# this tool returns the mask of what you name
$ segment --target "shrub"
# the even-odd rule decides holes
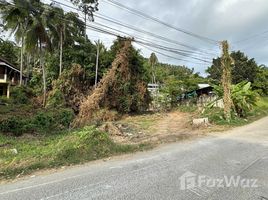
[[[0,121],[0,131],[7,133],[12,133],[16,136],[20,136],[24,133],[25,129],[24,125],[27,123],[26,120],[23,119],[19,117],[14,117],[14,116],[7,119],[3,120]]]
[[[32,90],[24,86],[16,86],[11,89],[11,98],[13,103],[16,104],[25,104],[29,103],[31,98],[33,97],[33,93]]]
[[[56,108],[54,107],[64,107],[66,104],[64,96],[62,92],[58,89],[55,89],[51,91],[48,97],[47,104],[48,109],[49,107],[53,108],[52,107]]]
[[[69,141],[73,141],[71,145],[70,142],[62,141],[58,143],[59,146],[55,148],[58,149],[57,162],[68,163],[76,163],[81,162],[84,160],[80,158],[84,158],[86,160],[94,160],[101,157],[105,157],[111,155],[115,149],[114,149],[116,145],[115,144],[110,138],[107,133],[101,132],[97,130],[93,127],[92,126],[90,127],[86,127],[79,131],[77,131],[72,137],[74,138],[65,138]],[[61,146],[63,145],[61,144],[69,144],[67,145]]]
[[[71,123],[73,120],[75,116],[74,111],[71,109],[63,108],[65,109],[61,109],[59,113],[58,111],[54,116],[54,121],[56,121],[56,122],[64,127],[68,127]]]
[[[43,133],[48,131],[51,133],[52,131],[52,133],[56,131],[63,130],[64,128],[68,128],[70,124],[74,118],[74,114],[72,110],[70,109],[56,109],[58,110],[46,111],[42,111],[38,113],[33,117],[32,124],[34,129],[38,132],[39,132]]]
[[[3,104],[5,105],[10,103],[10,99],[8,99],[8,98],[4,96],[0,96],[0,105],[4,105]]]
[[[34,115],[33,116],[28,118],[29,119],[24,119],[20,116],[15,116],[9,117],[0,121],[0,131],[4,133],[11,133],[15,135],[16,136],[20,136],[25,133],[52,133],[68,128],[70,124],[74,118],[74,114],[72,109],[58,109],[56,110],[43,110],[38,112]]]

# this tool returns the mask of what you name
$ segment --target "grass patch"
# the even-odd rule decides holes
[[[25,175],[37,170],[57,167],[81,163],[124,153],[132,152],[149,149],[151,147],[149,144],[131,145],[122,145],[114,143],[106,133],[98,131],[95,127],[90,126],[82,129],[70,132],[65,132],[57,135],[41,136],[37,136],[25,135],[21,137],[15,137],[0,135],[0,179],[12,179],[19,175]],[[16,149],[18,153],[16,155],[11,149]]]
[[[181,112],[193,113],[197,111],[198,109],[198,107],[194,105],[188,106],[183,105],[179,105],[177,109]]]
[[[121,124],[129,128],[128,129],[126,131],[135,133],[140,131],[150,133],[148,132],[154,131],[154,128],[157,122],[162,119],[163,115],[164,114],[147,113],[149,114],[137,115],[133,115],[125,118],[117,122],[117,124]]]

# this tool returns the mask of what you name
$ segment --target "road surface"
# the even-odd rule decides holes
[[[264,200],[268,199],[268,116],[249,125],[237,128],[224,133],[219,133],[186,141],[165,145],[151,151],[113,158],[105,162],[101,161],[91,163],[81,166],[70,168],[56,173],[31,177],[12,183],[0,185],[0,200],[60,200],[115,199],[160,199],[167,200],[171,199],[194,200],[200,199],[219,200]]]

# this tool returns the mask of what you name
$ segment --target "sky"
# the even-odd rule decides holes
[[[255,58],[258,64],[264,64],[268,65],[268,28],[267,24],[268,16],[268,0],[168,0],[115,0],[129,7],[134,8],[169,24],[217,41],[228,40],[230,45],[231,50],[241,50],[251,57]],[[202,41],[198,39],[179,32],[152,21],[144,19],[117,7],[111,5],[104,0],[100,0],[99,9],[99,13],[104,14],[110,17],[157,34],[176,41],[184,43],[202,50],[212,52],[213,55],[205,56],[211,59],[214,57],[220,56],[221,52],[219,46]],[[180,61],[163,56],[156,53],[159,61],[167,63],[182,65],[184,64],[191,68],[193,67],[204,76],[206,68],[211,64],[187,58],[193,62],[186,62]],[[96,22],[104,23],[110,26],[119,28],[126,32],[137,36],[137,33],[125,28],[120,27],[101,20],[95,17]],[[144,56],[148,57],[152,51],[146,49],[138,45],[134,45],[139,48]],[[170,44],[161,41],[160,40],[157,44],[178,48],[184,48]],[[184,58],[174,53],[163,52],[173,57]],[[102,36],[107,40],[107,36]],[[90,35],[95,35],[89,32]]]
[[[268,29],[267,25],[268,13],[268,0],[167,0],[113,0],[140,11],[171,25],[188,31],[217,41],[228,40],[230,46],[230,50],[240,50],[246,53],[247,56],[256,60],[258,64],[263,64],[268,65]],[[136,48],[141,50],[141,54],[148,58],[152,52],[155,52],[160,62],[178,65],[185,65],[205,76],[205,71],[211,64],[200,60],[212,61],[212,59],[221,55],[220,47],[219,43],[210,43],[188,35],[147,19],[135,15],[123,9],[110,4],[107,0],[99,0],[99,9],[98,14],[104,15],[124,23],[164,37],[196,48],[199,51],[187,58],[173,53],[155,49],[148,49],[135,43],[133,44]],[[122,27],[95,17],[95,22],[89,22],[89,24],[101,23],[134,36],[151,41],[159,45],[174,48],[189,50],[189,49],[173,43],[169,43],[129,29]],[[100,39],[108,48],[116,37],[105,34],[98,33],[92,30],[88,30],[87,33],[89,38],[94,41]],[[66,0],[56,0],[62,3],[72,5]],[[76,11],[61,5],[62,8],[67,11]],[[154,51],[160,51],[170,57],[165,56]],[[43,0],[47,3],[51,3],[51,0]],[[200,54],[200,51],[206,52],[206,55]],[[187,61],[176,60],[178,59],[187,59]],[[192,58],[193,57],[198,58],[199,60]]]

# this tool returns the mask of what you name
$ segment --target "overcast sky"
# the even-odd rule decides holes
[[[242,50],[250,57],[254,57],[259,64],[264,64],[268,65],[268,29],[267,25],[268,15],[268,0],[167,0],[114,0],[129,7],[134,8],[156,18],[175,26],[189,31],[218,41],[225,40],[229,40],[232,50]],[[202,41],[198,39],[179,32],[149,20],[137,16],[127,11],[111,5],[105,0],[99,0],[99,9],[98,13],[105,15],[131,25],[179,42],[201,49],[207,52],[211,52],[214,55],[205,56],[207,60],[211,60],[213,56],[220,56],[220,51],[219,46]],[[166,63],[182,65],[184,64],[191,68],[194,67],[194,69],[204,75],[204,71],[211,64],[189,58],[185,58],[178,55],[162,51],[164,53],[177,58],[182,58],[192,61],[190,62],[179,61],[156,53],[160,61]],[[182,47],[167,43],[145,35],[111,23],[95,18],[96,22],[101,23],[136,36],[137,35],[148,40],[153,41],[159,44],[175,48],[184,49]],[[94,40],[101,39],[109,47],[115,38],[109,35],[101,34],[88,30],[87,32],[90,39]],[[139,48],[144,56],[148,57],[152,51],[144,48],[134,43],[136,48]],[[67,0],[58,0],[58,1],[66,4]],[[68,7],[60,6],[64,9],[68,11]],[[43,0],[46,2],[50,2],[50,0]],[[250,38],[246,40],[243,39]]]
[[[249,57],[254,57],[259,64],[268,64],[268,28],[267,24],[268,16],[268,0],[167,0],[115,0],[121,3],[150,15],[175,26],[218,41],[227,39],[230,43],[231,49],[236,50],[240,49],[246,53]],[[100,0],[99,13],[101,13],[121,21],[171,39],[202,49],[208,49],[219,56],[220,52],[219,47],[202,41],[166,27],[162,25],[134,15],[124,10],[106,3],[106,1]],[[195,69],[203,74],[209,64],[205,63],[199,65],[180,61],[165,57],[156,53],[160,61],[175,64],[185,64],[191,67],[195,67]],[[140,48],[145,56],[149,56],[151,52],[141,47],[136,45],[139,49]],[[138,33],[120,27],[119,29],[137,36]],[[181,47],[159,41],[158,43],[163,45],[177,48]],[[174,57],[181,57],[175,54],[164,52]],[[95,22],[108,23],[98,19],[97,17]],[[200,63],[201,62],[190,58],[191,61]],[[93,32],[88,35],[94,35],[94,40],[96,36]],[[114,23],[109,25],[115,27]],[[105,41],[107,41],[107,36],[105,36]],[[251,38],[248,40],[243,40],[247,38]]]

